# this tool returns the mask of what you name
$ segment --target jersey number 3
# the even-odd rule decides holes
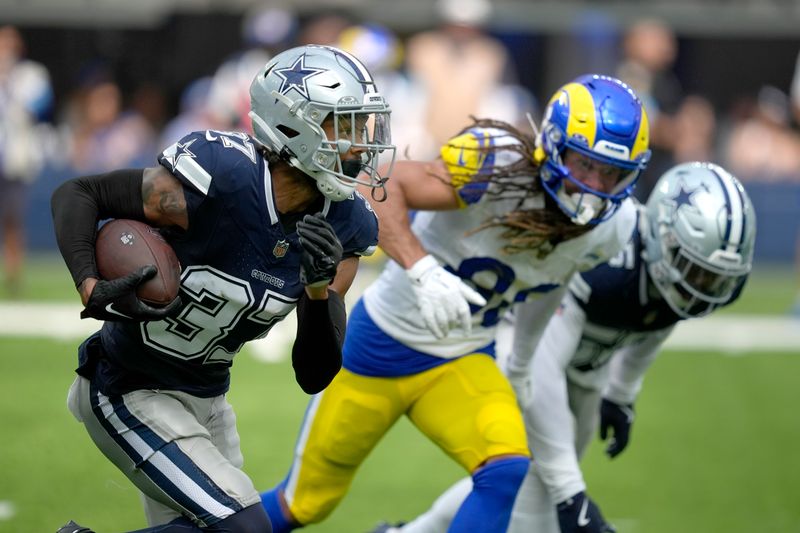
[[[178,317],[158,321],[142,323],[141,332],[145,344],[171,356],[187,360],[203,358],[203,362],[231,361],[245,341],[266,335],[273,325],[281,320],[294,308],[297,301],[267,290],[259,306],[254,308],[255,299],[250,286],[247,282],[208,266],[193,266],[186,269],[181,281],[181,296],[186,303]],[[248,331],[235,336],[229,334],[246,318]]]

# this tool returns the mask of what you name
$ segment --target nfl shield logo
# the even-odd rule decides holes
[[[284,257],[288,250],[289,246],[289,242],[285,240],[279,240],[275,245],[272,252],[275,257],[280,258]]]

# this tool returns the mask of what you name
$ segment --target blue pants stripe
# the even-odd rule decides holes
[[[167,442],[128,410],[121,396],[107,398],[122,427],[115,427],[103,411],[100,403],[101,393],[92,385],[90,390],[92,410],[101,425],[139,469],[156,485],[187,512],[203,522],[210,525],[244,508],[237,501],[229,496],[186,455],[175,442]],[[138,449],[134,442],[140,441]]]

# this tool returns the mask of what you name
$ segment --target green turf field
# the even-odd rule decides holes
[[[800,532],[800,508],[797,504],[800,457],[796,452],[800,431],[796,409],[800,402],[796,378],[800,373],[799,354],[751,354],[735,357],[705,353],[665,353],[654,365],[637,408],[639,416],[630,449],[612,463],[602,455],[602,445],[595,443],[584,463],[589,486],[609,518],[617,523],[620,533],[732,532]],[[11,502],[17,514],[0,522],[0,532],[48,532],[72,518],[104,533],[145,527],[136,492],[126,479],[104,459],[66,409],[64,398],[71,379],[76,342],[59,341],[0,339],[0,419],[3,423],[3,452],[0,456],[0,501]],[[397,426],[366,462],[345,501],[324,524],[304,529],[310,532],[366,532],[379,519],[404,519],[422,511],[441,490],[460,477],[460,470],[405,422]],[[282,478],[289,464],[296,431],[307,397],[294,384],[289,364],[261,364],[245,352],[237,356],[230,399],[237,411],[246,469],[259,486],[268,487]]]
[[[603,456],[601,443],[595,442],[583,464],[591,494],[621,533],[800,532],[799,488],[800,456],[796,453],[800,424],[796,411],[799,404],[800,346],[794,354],[745,353],[732,357],[717,353],[666,352],[654,363],[638,405],[631,448],[613,462]],[[79,423],[72,418],[65,406],[65,393],[72,379],[78,339],[66,342],[0,337],[0,420],[3,430],[0,464],[0,533],[49,532],[72,518],[102,533],[125,531],[146,526],[136,490],[95,448]],[[363,466],[347,498],[325,523],[304,529],[310,532],[366,532],[380,519],[408,519],[423,511],[440,492],[463,474],[447,457],[403,421],[392,431]],[[263,364],[244,350],[234,366],[232,391],[229,396],[237,412],[246,470],[261,488],[268,488],[284,477],[307,398],[295,384],[289,363]],[[792,306],[796,289],[795,275],[789,268],[758,268],[741,300],[724,313],[784,314]],[[24,298],[33,301],[75,301],[76,297],[63,265],[49,257],[34,257],[28,267]]]

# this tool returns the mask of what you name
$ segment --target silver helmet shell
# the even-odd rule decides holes
[[[756,217],[752,203],[739,181],[720,166],[704,162],[693,162],[676,165],[659,178],[646,203],[643,237],[645,246],[643,254],[651,278],[670,307],[682,318],[702,316],[729,302],[738,294],[752,267],[756,230]]]
[[[350,197],[358,183],[375,188],[382,187],[394,162],[395,148],[391,143],[389,106],[377,91],[373,78],[364,65],[351,54],[330,46],[305,45],[285,51],[273,57],[255,77],[250,87],[251,105],[250,117],[252,121],[255,138],[271,150],[280,155],[291,165],[313,178],[322,194],[334,201],[340,201]],[[387,176],[381,177],[377,172],[380,157],[390,157]],[[323,128],[323,121],[333,118],[334,136],[329,139]],[[351,150],[360,152],[361,160],[355,161],[341,158]]]

